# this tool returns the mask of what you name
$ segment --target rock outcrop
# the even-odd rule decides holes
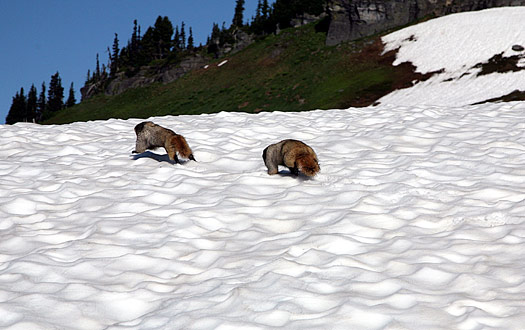
[[[96,83],[86,85],[80,90],[83,101],[97,94],[102,93],[109,95],[117,95],[129,89],[134,88],[143,87],[155,82],[165,83],[169,83],[178,79],[190,71],[204,66],[208,62],[205,58],[198,54],[193,56],[185,58],[177,65],[173,66],[157,67],[144,66],[135,74],[131,77],[127,77],[124,72],[119,72],[115,77],[110,80],[103,80]]]
[[[156,82],[164,83],[164,84],[172,82],[178,79],[187,73],[196,69],[204,67],[211,59],[198,54],[195,54],[184,58],[178,65],[165,65],[157,67],[151,66],[144,66],[130,77],[124,72],[117,73],[115,77],[102,79],[94,83],[87,84],[80,89],[82,100],[86,100],[95,95],[103,93],[107,95],[118,95],[129,89],[144,87]],[[239,30],[232,33],[232,42],[219,45],[217,40],[216,53],[216,58],[233,54],[245,48],[254,42],[254,36]]]
[[[525,6],[525,0],[328,0],[328,11],[331,20],[326,42],[327,45],[336,45],[342,42],[354,40],[397,27],[402,26],[426,16],[441,16],[452,13],[480,10],[494,7],[511,6]]]

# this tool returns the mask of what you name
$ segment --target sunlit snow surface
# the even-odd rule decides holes
[[[186,136],[198,162],[170,165],[163,149],[133,157],[134,126],[142,120],[110,120],[55,126],[21,124],[0,126],[0,328],[16,329],[260,329],[279,327],[286,329],[522,329],[525,322],[525,102],[464,107],[380,107],[295,113],[227,114],[150,118],[155,122]],[[280,175],[268,176],[261,157],[263,148],[284,138],[301,139],[317,151],[322,171],[315,179],[295,178],[283,168]]]
[[[424,82],[419,82],[412,87],[396,91],[380,99],[381,104],[392,104],[409,106],[424,104],[428,105],[455,106],[469,105],[506,95],[516,90],[525,91],[525,70],[515,72],[495,73],[479,76],[480,68],[475,68],[476,64],[487,63],[494,55],[501,54],[505,57],[521,56],[520,66],[524,64],[525,51],[513,51],[511,46],[518,45],[525,47],[525,7],[505,7],[473,12],[468,12],[445,16],[399,30],[382,38],[385,45],[385,51],[397,50],[397,58],[394,65],[406,62],[413,63],[418,73],[440,72]]]

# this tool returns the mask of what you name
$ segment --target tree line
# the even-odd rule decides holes
[[[149,27],[143,35],[136,19],[133,23],[133,31],[125,46],[120,48],[119,35],[115,33],[113,46],[107,48],[108,58],[107,65],[100,63],[99,53],[96,57],[96,65],[94,71],[88,70],[86,81],[86,85],[98,84],[98,90],[103,90],[106,84],[119,73],[125,73],[129,78],[137,73],[141,67],[155,63],[163,65],[174,63],[187,56],[200,52],[217,55],[220,48],[227,44],[233,44],[235,40],[234,34],[240,30],[253,35],[257,37],[275,33],[280,29],[291,27],[291,20],[307,13],[315,15],[319,15],[325,11],[326,0],[276,0],[271,4],[266,0],[258,0],[256,11],[255,15],[250,20],[244,21],[245,0],[236,0],[232,23],[228,28],[225,21],[220,28],[218,23],[213,23],[211,34],[204,45],[195,46],[192,28],[187,31],[183,20],[180,26],[174,26],[167,16],[158,16],[153,26]]]
[[[317,16],[326,11],[327,0],[276,0],[271,4],[266,0],[258,0],[255,15],[248,21],[244,22],[244,0],[237,0],[232,24],[227,28],[224,21],[221,28],[217,23],[213,24],[211,35],[207,40],[206,47],[208,53],[217,53],[219,49],[225,45],[234,43],[235,39],[234,35],[238,30],[243,31],[256,37],[262,37],[276,33],[280,30],[292,27],[292,20],[306,14],[316,15]]]
[[[54,113],[62,109],[69,108],[76,104],[75,92],[73,87],[73,83],[71,83],[67,100],[64,103],[64,90],[59,72],[56,72],[51,78],[46,96],[46,86],[44,81],[42,84],[40,94],[33,83],[26,96],[23,86],[13,98],[11,106],[5,120],[6,124],[13,124],[17,122],[25,122],[40,123],[44,120],[51,117]]]
[[[125,72],[129,77],[137,72],[141,66],[150,64],[152,61],[165,59],[176,60],[184,51],[192,51],[194,48],[194,40],[191,26],[187,35],[184,21],[179,30],[179,26],[174,27],[168,17],[159,16],[153,26],[148,28],[143,36],[141,33],[141,28],[135,19],[134,22],[133,32],[125,47],[120,48],[118,35],[116,32],[111,50],[108,46],[108,65],[100,64],[99,54],[96,55],[96,67],[92,73],[89,69],[87,75],[86,84],[95,83],[99,81],[114,77],[119,72]]]
[[[102,91],[109,82],[119,74],[123,73],[130,77],[136,74],[142,66],[155,64],[164,65],[176,62],[187,56],[200,52],[217,55],[220,48],[227,44],[233,44],[235,40],[235,34],[239,31],[243,31],[256,37],[263,37],[270,34],[276,33],[280,30],[291,26],[292,19],[299,17],[305,13],[318,15],[325,11],[326,0],[275,0],[272,4],[267,0],[258,0],[255,14],[248,20],[244,20],[245,0],[236,0],[232,22],[228,28],[224,21],[221,27],[215,22],[205,45],[195,46],[192,28],[187,29],[183,21],[180,26],[174,26],[167,16],[158,16],[154,24],[142,34],[140,25],[134,20],[132,33],[125,46],[120,47],[120,40],[116,32],[112,47],[107,48],[108,57],[107,64],[101,64],[99,54],[96,54],[96,65],[94,71],[88,70],[84,87],[96,85],[98,91]],[[67,101],[63,102],[64,92],[58,72],[51,78],[46,98],[46,88],[43,82],[39,98],[36,89],[33,84],[26,97],[23,87],[13,98],[13,102],[6,118],[6,123],[10,124],[22,121],[39,123],[53,115],[56,111],[73,106],[76,102],[72,83]]]

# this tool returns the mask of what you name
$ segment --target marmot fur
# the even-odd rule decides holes
[[[309,177],[315,176],[320,170],[317,157],[313,149],[304,143],[297,140],[287,139],[271,145],[264,149],[262,157],[268,170],[268,174],[273,175],[278,173],[278,165],[283,165],[289,168],[292,174],[296,175],[300,172]]]
[[[186,158],[195,161],[192,151],[185,139],[182,135],[177,134],[171,130],[158,125],[150,121],[145,121],[135,126],[134,130],[137,136],[136,145],[135,149],[132,153],[142,153],[149,149],[155,149],[159,147],[164,147],[168,155],[170,160],[179,163],[179,160],[177,154],[183,158]]]

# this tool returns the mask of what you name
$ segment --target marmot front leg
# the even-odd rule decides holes
[[[274,175],[278,173],[278,166],[274,164],[270,163],[266,163],[266,165],[268,169],[268,174],[270,175]]]
[[[135,151],[134,149],[132,152],[132,153],[136,153],[139,154],[145,152],[147,150],[147,146],[144,142],[143,140],[139,139],[138,140],[136,143]]]
[[[173,148],[169,148],[166,150],[168,154],[170,160],[173,161],[178,164],[179,163],[180,163],[175,150]]]

